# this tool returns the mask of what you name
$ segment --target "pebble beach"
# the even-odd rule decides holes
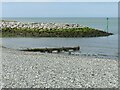
[[[119,47],[119,37],[118,39],[119,34],[118,29],[119,31],[119,19],[118,10],[115,6],[120,6],[115,2],[111,3],[107,2],[85,2],[87,3],[79,2],[66,2],[68,1],[62,2],[57,2],[54,0],[51,2],[47,1],[43,2],[32,2],[33,0],[29,2],[14,2],[8,3],[8,1],[2,3],[1,8],[2,13],[0,23],[0,90],[16,90],[20,89],[22,90],[26,89],[31,90],[38,89],[48,90],[52,89],[52,90],[56,89],[63,90],[65,89],[70,90],[102,90],[120,90],[119,77],[120,79],[119,70],[119,54],[120,56]]]
[[[2,82],[3,88],[118,88],[118,60],[108,59],[94,57],[84,56],[75,56],[70,55],[52,54],[35,52],[29,52],[13,50],[13,49],[2,48]]]

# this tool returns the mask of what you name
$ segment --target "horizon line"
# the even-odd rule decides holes
[[[55,16],[53,17],[37,17],[39,16],[35,17],[30,17],[32,16],[28,17],[25,17],[27,16],[23,17],[22,16],[20,17],[0,17],[1,18],[118,18],[118,15],[117,17],[115,16],[109,16],[111,17],[104,16],[98,17],[100,16],[96,17],[98,16],[94,17],[69,17],[71,16],[67,17],[68,16],[60,17]]]

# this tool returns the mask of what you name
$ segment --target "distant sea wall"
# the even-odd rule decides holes
[[[92,37],[103,36],[107,36],[112,35],[112,33],[108,33],[100,30],[88,27],[83,26],[78,24],[74,24],[62,23],[38,23],[30,22],[26,23],[14,21],[10,21],[2,20],[2,22],[0,22],[0,30],[2,30],[2,36],[5,37]]]

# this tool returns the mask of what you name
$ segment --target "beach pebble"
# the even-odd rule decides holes
[[[52,54],[44,53],[46,54],[34,52],[26,52],[3,48],[2,55],[2,71],[3,87],[6,88],[32,88],[30,87],[39,88],[109,88],[118,87],[118,61],[116,60],[97,58],[89,56],[80,56],[68,55]]]

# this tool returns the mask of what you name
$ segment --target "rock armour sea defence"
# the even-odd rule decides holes
[[[84,27],[78,24],[74,24],[60,23],[38,23],[30,22],[32,23],[28,22],[28,23],[13,21],[5,21],[3,20],[0,25],[2,25],[0,27],[4,28],[8,27],[6,28],[31,28],[35,29],[33,28],[44,29],[62,29],[75,28],[81,28]]]
[[[91,37],[106,36],[112,35],[112,33],[109,33],[101,30],[88,27],[77,24],[59,23],[33,23],[35,22],[28,23],[13,21],[5,21],[3,19],[0,25],[1,25],[0,27],[2,31],[2,36],[5,37]]]

